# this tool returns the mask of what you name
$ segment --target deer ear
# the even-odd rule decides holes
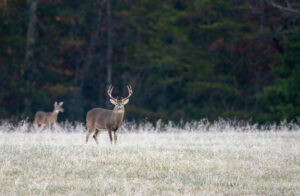
[[[126,99],[123,103],[124,105],[128,103],[129,101],[129,99]]]
[[[59,104],[60,106],[63,105],[63,102],[60,102]]]
[[[54,106],[57,106],[57,102],[55,100]]]
[[[110,99],[110,102],[115,105],[117,105],[117,103],[112,99]]]

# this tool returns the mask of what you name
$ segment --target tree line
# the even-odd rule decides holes
[[[126,85],[131,84],[134,93],[126,109],[126,119],[138,121],[146,119],[152,121],[159,119],[175,122],[197,120],[204,118],[211,120],[222,118],[253,120],[257,122],[296,120],[300,113],[300,31],[299,27],[300,7],[296,0],[284,1],[279,0],[275,1],[261,0],[256,1],[216,0],[168,0],[164,1],[154,0],[82,0],[30,0],[26,1],[18,0],[0,0],[0,90],[0,119],[17,119],[32,118],[37,110],[51,111],[55,101],[64,101],[65,113],[59,118],[83,121],[88,110],[94,107],[103,107],[112,108],[108,101],[107,88],[111,83],[115,88],[115,95],[126,96]]]

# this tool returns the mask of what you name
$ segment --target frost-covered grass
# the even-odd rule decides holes
[[[0,195],[219,195],[300,195],[300,134],[299,127],[286,125],[267,131],[259,131],[256,126],[248,126],[239,127],[224,123],[209,125],[202,123],[191,124],[177,128],[171,124],[163,128],[164,132],[159,132],[153,127],[148,124],[139,127],[126,125],[120,132],[117,145],[110,145],[107,132],[100,133],[98,147],[91,136],[89,143],[85,144],[85,129],[82,125],[58,127],[54,130],[45,130],[27,133],[26,123],[16,127],[3,123],[0,127]]]

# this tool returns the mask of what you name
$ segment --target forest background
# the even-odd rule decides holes
[[[113,96],[127,96],[126,84],[130,84],[134,92],[126,109],[126,120],[139,122],[145,119],[152,121],[160,119],[164,121],[191,121],[205,118],[211,121],[221,118],[253,121],[262,123],[299,120],[300,109],[300,3],[296,0],[185,0],[84,0],[0,0],[0,119],[31,119],[37,110],[51,111],[55,101],[64,101],[65,112],[59,115],[59,120],[84,121],[86,112],[93,107],[113,107],[108,101],[106,90],[111,83],[115,88]]]

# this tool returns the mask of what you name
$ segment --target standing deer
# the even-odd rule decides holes
[[[113,90],[113,86],[110,86],[107,92],[107,93],[110,98],[110,102],[115,105],[114,109],[112,110],[105,109],[101,108],[96,108],[92,109],[87,113],[86,120],[88,130],[86,134],[86,144],[88,141],[89,137],[91,133],[95,130],[93,137],[97,145],[98,141],[97,136],[101,129],[102,130],[107,130],[109,135],[110,140],[111,144],[113,140],[112,135],[112,131],[114,135],[114,143],[116,144],[117,139],[117,135],[116,133],[123,121],[124,113],[124,105],[128,103],[129,102],[129,98],[133,93],[131,86],[126,85],[128,86],[127,87],[129,95],[125,98],[124,98],[120,100],[111,96]]]
[[[62,108],[63,102],[60,102],[59,105],[56,101],[54,104],[54,108],[53,112],[46,112],[40,111],[36,112],[35,117],[34,123],[33,124],[33,128],[36,125],[40,126],[43,125],[53,126],[56,123],[58,114],[59,112],[63,112],[65,110]]]

